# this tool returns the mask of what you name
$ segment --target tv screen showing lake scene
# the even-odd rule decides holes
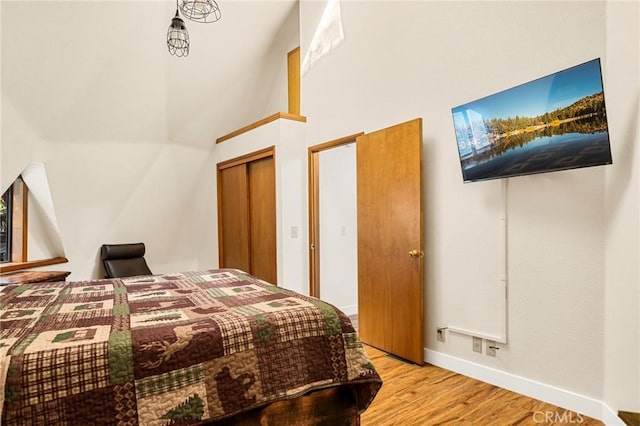
[[[452,108],[455,132],[464,182],[468,182],[603,165],[612,163],[600,63],[599,58],[480,99]]]

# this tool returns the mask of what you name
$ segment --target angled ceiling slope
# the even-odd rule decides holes
[[[257,119],[256,114],[264,114],[274,82],[278,61],[286,62],[286,52],[292,48],[273,41],[297,36],[297,0],[257,1],[219,0],[223,15],[220,21],[206,24],[187,22],[192,50],[187,58],[178,58],[167,53],[166,34],[176,3],[169,0],[137,1],[106,1],[82,0],[78,1],[0,1],[2,73],[2,95],[44,140],[51,143],[127,142],[174,143],[207,147],[219,136]],[[296,33],[282,35],[282,28],[285,24]],[[296,26],[287,24],[295,14]]]

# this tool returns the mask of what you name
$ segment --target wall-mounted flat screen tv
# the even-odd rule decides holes
[[[590,61],[503,91],[453,108],[452,112],[463,178],[464,182],[470,182],[602,165],[612,164],[600,60],[595,59]]]

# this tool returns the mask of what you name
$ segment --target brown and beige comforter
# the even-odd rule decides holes
[[[313,390],[346,385],[353,389],[361,412],[369,405],[381,385],[381,380],[366,355],[348,318],[331,305],[266,283],[240,271],[227,269],[107,280],[10,285],[0,288],[0,404],[3,425],[64,425],[109,424],[136,425],[197,424],[205,420],[220,419],[276,401],[296,397]]]

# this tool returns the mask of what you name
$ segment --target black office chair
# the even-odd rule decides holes
[[[129,244],[105,244],[101,246],[101,257],[106,274],[106,278],[117,278],[141,275],[150,275],[152,274],[144,258],[145,251],[145,247],[144,243],[133,243]]]

